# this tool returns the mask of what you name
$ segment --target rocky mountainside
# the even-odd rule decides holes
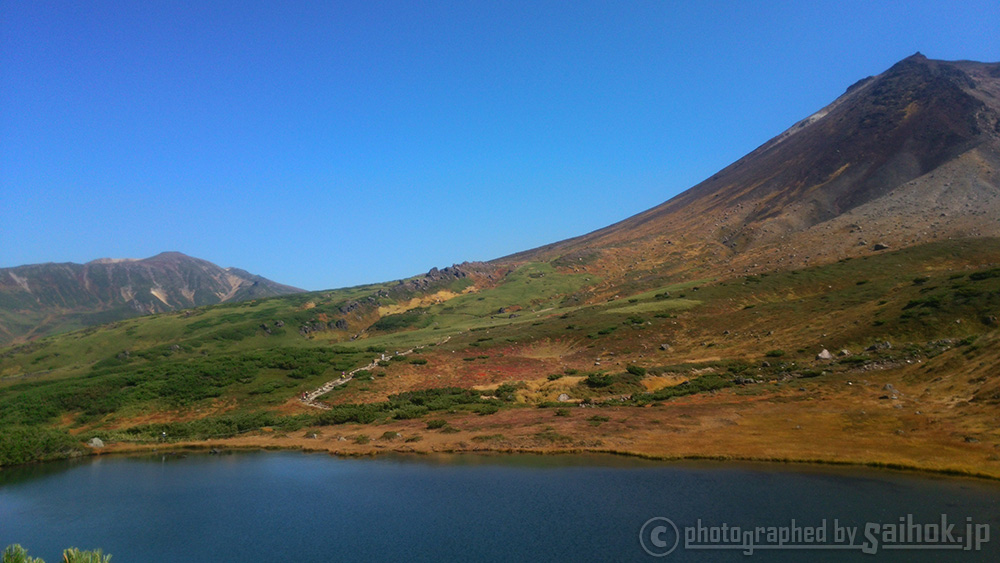
[[[85,264],[55,263],[27,265],[0,269],[0,343],[136,316],[227,302],[238,301],[295,293],[303,290],[280,284],[236,268],[222,268],[210,262],[175,252],[166,252],[146,259],[98,259]]]
[[[501,259],[501,261],[547,260],[638,267],[737,273],[779,269],[834,261],[841,258],[950,238],[999,236],[1000,228],[1000,63],[931,61],[919,53],[901,61],[880,75],[858,81],[834,102],[800,122],[710,178],[657,207],[593,233]]]

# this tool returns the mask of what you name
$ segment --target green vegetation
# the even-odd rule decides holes
[[[731,387],[735,384],[730,380],[718,375],[711,374],[699,377],[672,387],[667,387],[650,394],[644,394],[640,401],[660,401],[676,397],[694,394]]]
[[[284,396],[291,395],[299,386],[287,380],[315,381],[353,367],[365,357],[355,350],[336,348],[294,348],[278,347],[239,354],[207,356],[163,353],[157,348],[125,356],[120,353],[96,362],[84,377],[57,380],[27,381],[0,388],[0,425],[36,425],[50,422],[66,414],[72,414],[78,423],[90,422],[110,414],[139,407],[157,409],[189,407],[214,398],[229,397],[241,399],[249,407],[271,404],[267,396],[280,390]]]
[[[35,426],[12,425],[5,426],[0,434],[0,466],[21,464],[36,461],[43,461],[68,457],[76,453],[81,453],[84,449],[79,441],[64,431],[58,429]]]
[[[630,364],[627,366],[626,371],[631,374],[641,377],[647,375],[647,370],[646,368]]]
[[[607,374],[599,372],[589,374],[583,383],[592,388],[602,388],[609,387],[616,384],[633,384],[637,382],[639,378],[634,374],[630,373],[626,374]]]
[[[101,549],[90,551],[83,551],[77,548],[73,547],[63,551],[63,563],[109,563],[111,560],[111,555],[104,555]],[[27,554],[27,550],[18,544],[14,544],[6,547],[2,556],[2,563],[46,563],[40,558],[35,558],[31,557]]]
[[[392,332],[412,328],[424,328],[430,325],[433,321],[433,317],[427,314],[427,309],[413,309],[406,312],[383,317],[371,326],[373,330],[385,332]]]
[[[1000,268],[989,269],[989,270],[974,272],[968,276],[971,281],[980,281],[1000,277]]]
[[[377,421],[394,419],[401,420],[419,418],[431,412],[453,412],[464,411],[482,414],[487,411],[496,412],[499,408],[499,401],[481,398],[478,392],[464,389],[451,387],[408,392],[390,396],[388,401],[377,403],[336,405],[326,411],[308,418],[308,424],[339,424],[352,423],[369,424]],[[432,420],[427,423],[428,429],[441,428],[444,421]],[[298,419],[294,418],[290,420],[294,425]],[[279,424],[288,424],[284,418]]]
[[[444,415],[489,415],[503,409],[538,406],[564,390],[583,402],[635,405],[788,377],[821,377],[824,372],[787,360],[809,361],[821,343],[830,349],[863,349],[877,341],[892,340],[894,353],[905,354],[905,344],[947,339],[975,352],[975,336],[995,329],[1000,308],[1000,269],[993,267],[954,274],[954,268],[999,261],[997,241],[950,241],[796,270],[724,279],[706,278],[679,283],[647,271],[621,282],[538,263],[523,264],[464,294],[439,302],[429,299],[441,286],[400,294],[389,284],[266,299],[152,316],[59,335],[0,350],[0,466],[56,458],[87,451],[82,442],[94,436],[110,442],[159,442],[233,437],[267,428],[281,434],[319,425],[364,424],[427,418],[427,429],[451,431]],[[327,399],[332,408],[287,415],[296,397],[375,360],[379,369],[356,371],[350,385],[339,386]],[[648,392],[643,379],[669,373],[689,376],[689,382]],[[453,377],[464,387],[441,387],[391,395],[392,390],[420,388],[442,376]],[[674,354],[695,359],[702,350],[709,361],[687,366],[656,366]],[[379,307],[402,304],[421,296],[422,307],[379,317]],[[838,358],[833,363],[861,367],[890,352]],[[595,359],[607,372],[580,373]],[[503,379],[509,372],[531,380],[528,385]],[[496,389],[487,400],[472,385]],[[594,293],[614,281],[613,295]],[[763,352],[769,362],[746,363]],[[568,375],[582,376],[580,381],[558,381]],[[927,357],[941,352],[920,349]]]

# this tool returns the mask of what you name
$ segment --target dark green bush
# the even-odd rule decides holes
[[[678,385],[661,389],[653,393],[648,397],[653,400],[663,400],[671,398],[715,390],[733,386],[733,382],[729,380],[714,374],[704,375]]]
[[[84,449],[79,440],[63,431],[54,429],[23,426],[7,426],[0,429],[0,466],[14,465],[67,457],[75,452],[79,452]]]
[[[980,281],[992,278],[1000,277],[1000,268],[995,268],[989,270],[973,272],[968,276],[970,280],[975,281]]]
[[[627,365],[626,371],[631,374],[641,377],[647,375],[647,370],[646,368],[634,365]]]

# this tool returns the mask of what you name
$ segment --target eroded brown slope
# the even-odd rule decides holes
[[[693,267],[721,272],[770,269],[835,260],[845,256],[870,253],[876,243],[899,247],[946,238],[1000,235],[1000,85],[1000,63],[952,62],[930,60],[917,53],[878,76],[859,81],[840,98],[700,184],[657,207],[593,233],[501,259],[505,261],[552,260],[564,256],[583,256],[598,251],[618,265],[643,261],[682,271]]]

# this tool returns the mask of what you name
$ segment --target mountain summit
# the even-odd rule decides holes
[[[1000,77],[1000,63],[931,61],[919,53],[902,60],[880,75],[861,80],[826,107],[799,122],[717,174],[659,206],[593,233],[504,258],[500,261],[553,260],[565,255],[573,261],[600,256],[611,262],[641,260],[680,270],[693,266],[718,271],[753,271],[827,262],[879,248],[908,246],[953,237],[1000,236]]]
[[[177,252],[165,252],[146,259],[124,259],[102,258],[84,264],[66,263],[47,263],[0,269],[0,344],[21,337],[30,337],[142,315],[193,307],[295,293],[303,290],[280,284],[236,268],[222,268],[210,262]]]

